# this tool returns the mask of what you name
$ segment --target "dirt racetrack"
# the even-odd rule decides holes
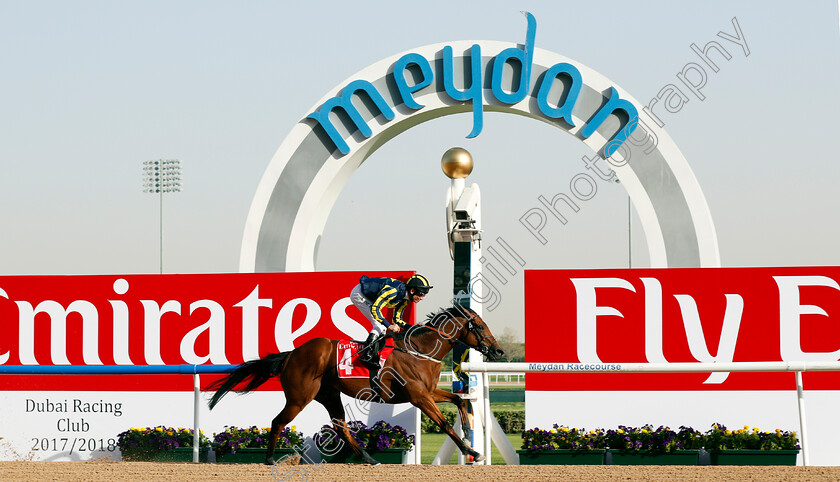
[[[585,480],[687,480],[788,481],[840,480],[840,467],[727,467],[633,466],[445,466],[381,465],[377,466],[332,464],[321,466],[279,466],[274,468],[256,464],[199,464],[128,462],[0,462],[0,480],[82,480],[86,481],[141,480],[161,480],[184,481],[211,480],[261,481],[288,480],[361,481],[367,482],[400,480],[447,481],[460,481]]]

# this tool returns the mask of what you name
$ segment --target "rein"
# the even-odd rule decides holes
[[[494,336],[484,337],[477,328],[482,328],[472,323],[476,316],[466,319],[467,326],[467,330],[475,335],[478,340],[478,345],[474,347],[461,340],[444,333],[434,327],[423,325],[421,327],[430,330],[436,333],[446,340],[466,346],[467,348],[476,349],[484,354],[486,347],[482,344],[483,340],[488,339],[496,340]],[[422,353],[414,346],[407,333],[404,339],[405,344],[415,351],[405,350],[399,350],[417,356],[439,363],[443,361]]]
[[[398,347],[394,347],[394,350],[403,352],[411,355],[417,357],[425,359],[434,362],[438,363],[442,363],[442,359],[438,359],[433,357],[429,355],[424,354],[417,351],[414,351]]]

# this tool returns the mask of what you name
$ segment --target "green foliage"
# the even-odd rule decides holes
[[[504,433],[519,433],[523,431],[525,426],[525,417],[524,411],[510,410],[501,410],[493,412]]]
[[[524,411],[518,410],[501,410],[493,412],[502,429],[506,433],[519,433],[523,431],[524,427]],[[421,418],[421,428],[424,433],[444,433],[430,418],[423,414]],[[438,407],[441,411],[450,425],[454,426],[455,421],[458,416],[457,410],[451,405],[445,405],[439,404]]]
[[[441,362],[442,366],[441,371],[443,373],[452,372],[453,364],[453,356],[452,351],[449,351],[444,357]]]

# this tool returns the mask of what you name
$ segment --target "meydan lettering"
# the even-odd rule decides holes
[[[455,70],[453,48],[446,45],[440,52],[442,60],[434,63],[440,67],[438,72],[434,72],[430,60],[417,53],[408,53],[397,60],[390,75],[398,93],[393,105],[403,104],[414,111],[424,108],[412,95],[430,86],[436,75],[440,77],[446,94],[454,101],[472,104],[473,127],[467,138],[477,137],[483,129],[483,77],[480,45],[474,44],[465,58],[469,60],[469,79],[464,79],[463,91],[455,85]],[[329,114],[343,112],[348,126],[354,126],[363,137],[370,138],[372,130],[351,99],[365,92],[372,115],[374,107],[388,122],[395,118],[394,111],[377,88],[368,80],[354,80],[342,89],[340,95],[329,99],[306,118],[315,120],[342,155],[350,154],[350,148]],[[526,11],[527,23],[526,41],[523,49],[513,47],[502,50],[489,64],[491,71],[491,92],[499,102],[510,105],[518,103],[527,97],[531,83],[536,27],[536,18]],[[581,73],[575,66],[564,62],[551,66],[535,85],[531,95],[536,97],[539,110],[546,117],[563,121],[573,128],[572,112],[583,84]],[[622,125],[608,141],[603,150],[604,157],[610,157],[638,127],[638,112],[631,102],[620,98],[617,90],[612,85],[605,95],[607,100],[579,132],[584,139],[590,137],[613,113],[622,112],[627,116]],[[567,81],[561,105],[552,105],[548,98],[554,83],[562,74]],[[511,79],[511,92],[506,91],[502,85],[505,64],[513,66],[512,61],[519,65],[519,79]],[[413,79],[413,85],[408,85],[407,72]]]

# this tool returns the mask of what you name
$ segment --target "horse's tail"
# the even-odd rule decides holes
[[[204,390],[216,392],[208,403],[211,410],[228,392],[245,393],[250,392],[281,372],[290,351],[277,354],[273,354],[261,359],[246,362],[225,377],[218,380],[208,385]],[[248,382],[244,387],[236,389],[233,387]]]

